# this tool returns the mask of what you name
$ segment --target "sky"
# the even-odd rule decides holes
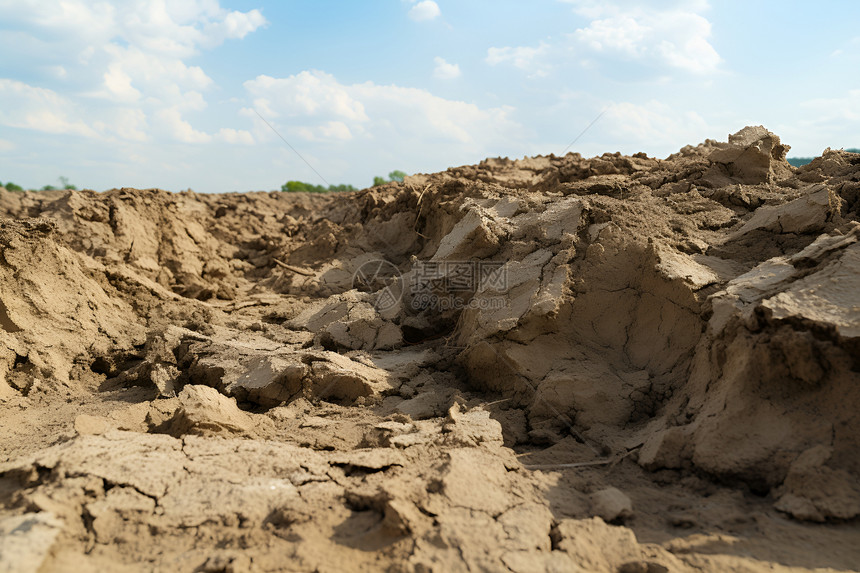
[[[58,184],[61,175],[80,188],[155,187],[176,191],[220,192],[279,189],[286,180],[364,187],[393,170],[429,173],[491,157],[517,157],[573,151],[589,156],[616,151],[663,157],[709,138],[723,140],[746,125],[764,125],[793,147],[790,156],[817,156],[826,148],[860,147],[860,2],[613,0],[381,0],[377,1],[157,0],[0,0],[0,182],[12,181],[29,189]]]

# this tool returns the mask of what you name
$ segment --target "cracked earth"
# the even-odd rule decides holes
[[[788,147],[763,127],[747,127],[722,142],[710,140],[659,161],[643,154],[495,159],[349,194],[254,193],[213,195],[133,189],[0,194],[0,571],[193,571],[208,572],[327,571],[468,572],[856,571],[860,556],[860,155],[831,150],[797,170],[784,161]]]

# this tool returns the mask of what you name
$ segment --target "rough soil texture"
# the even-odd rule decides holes
[[[211,195],[130,189],[0,195],[0,571],[160,571],[249,572],[279,571],[512,572],[855,571],[860,561],[860,155],[832,150],[798,170],[784,161],[788,147],[764,128],[750,126],[722,143],[710,140],[659,161],[643,154],[496,159],[354,193],[321,195],[266,193]]]

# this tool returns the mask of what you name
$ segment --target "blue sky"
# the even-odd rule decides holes
[[[277,189],[287,179],[324,183],[256,114],[262,115],[330,184],[348,183],[361,187],[389,171],[432,172],[490,157],[560,153],[602,111],[601,119],[570,149],[590,156],[610,151],[664,156],[708,138],[720,139],[748,124],[763,124],[792,146],[792,156],[818,155],[825,147],[860,147],[860,2],[847,2],[562,0],[533,1],[423,0],[277,2],[214,0],[0,0],[0,179],[33,188],[56,183],[61,174],[79,186],[100,190],[123,186],[214,192]]]

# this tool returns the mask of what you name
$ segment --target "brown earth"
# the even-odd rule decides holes
[[[788,148],[764,128],[746,128],[723,143],[709,140],[660,161],[641,154],[496,159],[354,193],[318,195],[275,193],[208,195],[141,190],[0,193],[0,567],[0,571],[349,571],[458,572],[860,571],[860,155],[830,150],[799,170],[784,161]]]

